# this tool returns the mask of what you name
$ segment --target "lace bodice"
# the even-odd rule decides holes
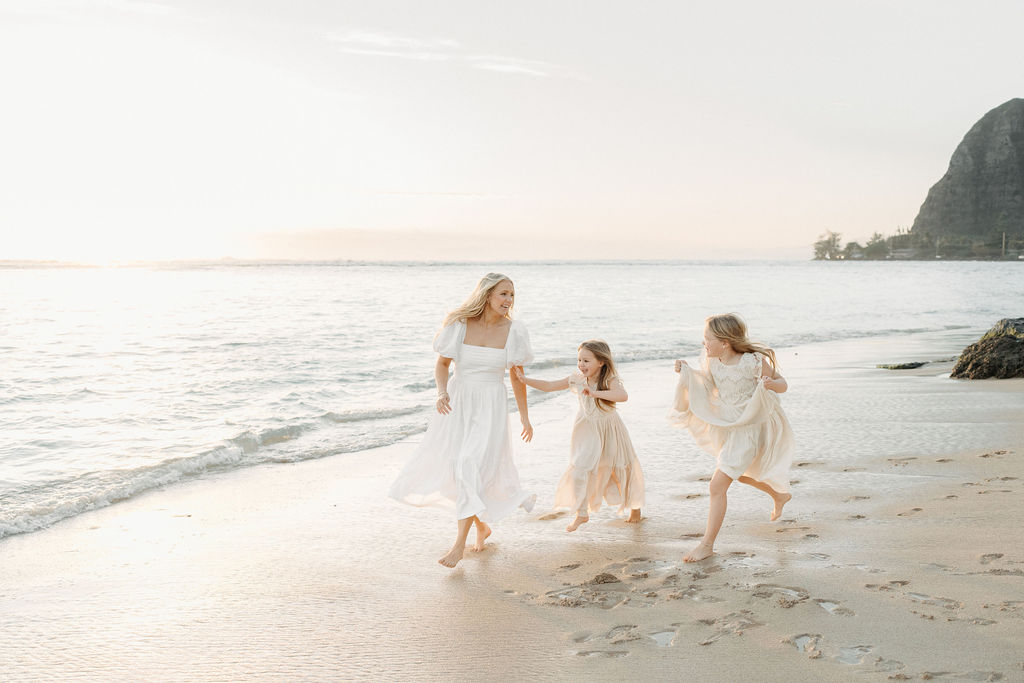
[[[711,358],[707,359],[709,370],[717,388],[720,400],[731,405],[735,405],[749,400],[756,388],[761,372],[762,361],[758,354],[750,353],[745,353],[735,365],[726,365],[717,358]]]
[[[615,407],[613,403],[610,410],[603,409],[597,405],[596,400],[591,396],[587,396],[582,393],[582,390],[587,384],[585,379],[581,373],[575,373],[570,376],[568,381],[570,390],[577,395],[580,413],[588,419],[600,419],[613,414]],[[610,384],[613,387],[619,387],[624,386],[618,377],[612,377]]]

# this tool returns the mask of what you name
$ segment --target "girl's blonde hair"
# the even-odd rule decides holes
[[[512,283],[511,279],[504,274],[491,272],[485,275],[477,284],[470,296],[457,308],[446,315],[442,327],[446,327],[454,322],[462,322],[480,316],[484,311],[491,293],[501,282],[506,280]],[[511,319],[511,306],[509,312],[506,316]]]
[[[735,313],[710,316],[706,320],[706,326],[713,336],[729,343],[733,350],[739,353],[759,353],[767,357],[772,368],[778,370],[776,357],[773,350],[761,344],[752,342],[747,337],[747,327],[743,320]]]
[[[579,349],[588,349],[602,365],[597,378],[597,390],[602,391],[610,389],[611,380],[618,376],[609,345],[601,340],[594,339],[581,342]],[[614,410],[615,402],[595,397],[595,401],[599,409],[607,411]]]

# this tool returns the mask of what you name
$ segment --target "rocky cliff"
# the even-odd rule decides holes
[[[938,235],[986,235],[999,232],[1017,233],[1024,232],[1024,99],[1015,98],[988,112],[970,129],[952,155],[948,171],[930,190],[912,226],[911,233]]]

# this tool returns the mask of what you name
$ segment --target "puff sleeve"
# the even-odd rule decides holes
[[[530,363],[534,358],[529,338],[528,332],[524,324],[519,321],[513,321],[511,326],[506,344],[506,368],[523,365]]]
[[[441,329],[436,335],[433,342],[433,348],[440,356],[453,359],[458,363],[459,352],[462,343],[465,337],[466,329],[465,323],[461,321],[456,321]]]

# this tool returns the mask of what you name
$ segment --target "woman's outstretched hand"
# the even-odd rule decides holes
[[[521,437],[524,442],[531,442],[533,435],[533,428],[529,420],[522,420],[522,428]]]

